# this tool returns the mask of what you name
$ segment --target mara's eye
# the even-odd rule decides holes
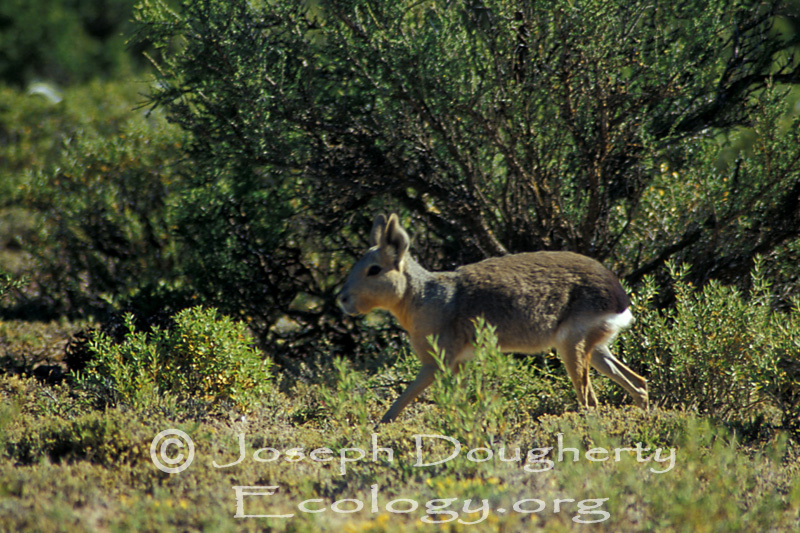
[[[381,271],[381,267],[377,265],[373,265],[371,266],[370,266],[367,272],[367,276],[369,277],[378,275]]]

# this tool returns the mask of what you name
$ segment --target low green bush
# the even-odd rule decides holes
[[[27,424],[15,426],[10,424],[5,428],[9,433],[5,439],[4,453],[20,464],[35,464],[46,456],[51,462],[86,460],[108,466],[116,464],[137,462],[146,458],[146,451],[154,428],[148,427],[146,421],[135,415],[127,414],[120,410],[108,410],[106,411],[93,411],[66,419],[51,417],[35,425],[26,420]]]
[[[327,357],[331,351],[317,341],[324,337],[339,354],[354,354],[350,338],[359,333],[332,322],[335,292],[352,258],[362,252],[374,212],[394,210],[414,232],[414,255],[437,271],[492,256],[541,249],[568,249],[601,258],[634,285],[647,273],[663,275],[668,257],[694,264],[698,286],[706,275],[732,283],[755,252],[766,253],[798,239],[798,122],[784,125],[793,105],[784,85],[797,82],[793,42],[770,32],[779,2],[676,3],[662,9],[647,1],[594,0],[548,3],[507,1],[471,3],[330,1],[322,2],[219,0],[184,2],[172,9],[164,0],[145,0],[135,8],[136,40],[152,44],[157,72],[147,99],[186,132],[185,154],[192,166],[174,213],[176,232],[184,252],[183,281],[208,303],[231,315],[246,317],[275,358]],[[749,156],[733,145],[742,127],[757,133]],[[275,327],[288,316],[292,329]],[[790,279],[796,269],[787,267],[783,279]]]
[[[428,412],[427,423],[443,434],[455,435],[467,442],[482,444],[507,437],[530,425],[534,419],[544,413],[562,413],[566,406],[563,398],[570,396],[571,386],[564,372],[558,371],[543,375],[542,370],[529,359],[522,359],[500,352],[495,327],[479,318],[475,322],[476,332],[474,358],[457,373],[452,372],[446,365],[434,339],[434,356],[443,372],[438,372],[430,394],[437,408]]]
[[[699,291],[686,281],[687,267],[670,266],[676,304],[663,312],[654,305],[656,294],[655,283],[648,279],[633,300],[637,319],[632,331],[621,336],[621,344],[626,357],[647,367],[651,402],[660,407],[694,409],[726,420],[745,421],[755,416],[770,417],[776,414],[783,425],[797,427],[800,414],[800,307],[796,304],[790,312],[776,311],[769,281],[765,279],[761,260],[757,260],[752,275],[752,287],[746,292],[712,281]]]
[[[198,307],[178,312],[174,317],[174,325],[169,328],[153,327],[150,332],[136,331],[133,315],[125,315],[125,326],[128,332],[122,342],[115,342],[112,337],[102,332],[95,332],[88,345],[92,357],[84,370],[75,373],[77,387],[87,392],[102,403],[113,405],[124,403],[143,406],[159,403],[165,395],[180,399],[202,400],[212,403],[223,402],[245,412],[271,388],[271,359],[263,357],[243,323],[218,315],[217,310]]]

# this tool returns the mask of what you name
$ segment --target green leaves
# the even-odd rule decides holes
[[[648,386],[651,398],[661,407],[693,409],[729,420],[748,420],[757,414],[770,417],[777,408],[779,422],[788,426],[796,426],[800,412],[800,396],[796,392],[800,383],[799,363],[800,359],[799,316],[796,309],[790,313],[780,313],[773,308],[775,301],[768,281],[764,278],[763,261],[758,259],[752,274],[752,288],[744,294],[734,288],[712,281],[701,290],[694,287],[687,281],[688,269],[671,267],[675,306],[661,313],[652,304],[654,292],[650,281],[645,284],[648,288],[634,298],[636,321],[631,331],[621,336],[621,344],[628,359],[646,367],[650,378]]]
[[[440,369],[429,393],[438,409],[428,412],[427,423],[443,434],[455,436],[464,443],[474,447],[506,438],[509,434],[522,430],[540,412],[552,412],[566,408],[564,398],[572,389],[561,368],[556,373],[546,373],[537,368],[532,359],[520,359],[500,352],[494,326],[479,318],[475,322],[474,357],[460,366],[456,372],[450,369],[436,343],[436,339],[429,339],[433,348],[432,354]]]
[[[185,310],[174,316],[175,325],[167,329],[154,328],[149,332],[136,331],[132,315],[126,315],[124,325],[127,333],[121,342],[114,342],[111,337],[101,332],[96,332],[89,343],[88,349],[92,355],[85,370],[76,376],[78,388],[88,392],[101,402],[113,404],[123,403],[144,406],[156,404],[171,396],[181,399],[195,398],[211,403],[225,402],[242,411],[252,408],[271,387],[271,360],[265,359],[257,349],[244,324],[223,316],[218,316],[216,310],[197,307]]]
[[[243,2],[186,3],[177,16],[185,25],[166,23],[176,16],[146,2],[139,15],[141,35],[160,43],[159,81],[150,98],[192,135],[198,182],[211,187],[222,179],[243,184],[242,190],[265,189],[276,199],[270,206],[286,217],[336,230],[333,221],[365,205],[403,207],[427,222],[431,245],[461,243],[463,261],[520,250],[566,248],[603,258],[614,255],[626,271],[664,267],[664,259],[682,252],[697,240],[682,235],[683,222],[667,228],[664,238],[652,239],[653,213],[647,210],[653,190],[661,190],[664,164],[685,186],[695,173],[713,173],[717,132],[749,123],[759,95],[774,75],[782,83],[796,83],[800,76],[792,61],[791,42],[771,31],[777,7],[750,2],[687,3],[664,5],[596,0],[520,4],[500,0],[457,6],[447,2],[377,4],[361,0],[353,2],[247,4]],[[630,231],[651,236],[652,242],[625,242]],[[771,194],[771,185],[759,182],[758,194]],[[691,218],[703,237],[706,220]],[[299,232],[287,229],[286,241]]]
[[[0,269],[0,302],[4,298],[6,294],[13,290],[20,289],[26,285],[26,279],[20,279]]]
[[[168,300],[172,311],[187,304],[187,295],[247,321],[275,357],[330,355],[322,337],[343,353],[355,330],[337,314],[333,296],[352,256],[360,249],[374,211],[394,210],[414,223],[415,255],[436,271],[507,252],[547,249],[575,250],[601,259],[636,288],[648,273],[665,281],[667,260],[691,264],[690,281],[699,288],[711,278],[733,284],[745,279],[754,254],[764,254],[784,300],[795,293],[800,181],[800,125],[793,118],[791,85],[800,81],[792,35],[775,31],[779,5],[749,1],[664,4],[610,0],[522,2],[499,0],[462,4],[447,1],[378,3],[367,0],[312,2],[187,1],[175,6],[162,0],[146,0],[137,7],[135,46],[146,47],[156,69],[145,89],[152,112],[145,117],[132,110],[137,97],[111,83],[65,92],[61,104],[44,106],[6,90],[0,116],[12,142],[0,149],[12,177],[0,186],[11,202],[22,201],[42,222],[38,243],[24,243],[42,258],[41,281],[30,285],[55,312],[89,313],[134,302],[155,310]]]

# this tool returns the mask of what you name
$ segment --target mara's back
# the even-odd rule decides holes
[[[630,304],[628,297],[615,276],[597,261],[578,254],[567,252],[532,252],[492,258],[456,269],[457,286],[455,307],[459,316],[453,318],[455,322],[464,323],[468,328],[472,318],[483,316],[487,322],[496,326],[500,341],[504,348],[516,348],[526,352],[544,346],[564,321],[582,316],[612,315],[624,312]]]

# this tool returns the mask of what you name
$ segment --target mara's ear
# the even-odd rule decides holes
[[[369,241],[370,247],[376,246],[380,243],[383,232],[386,225],[386,219],[383,214],[378,214],[374,220],[370,235]]]
[[[394,266],[398,269],[409,247],[410,240],[408,235],[400,225],[399,220],[396,214],[391,214],[380,237],[380,247],[383,253],[389,253]]]

